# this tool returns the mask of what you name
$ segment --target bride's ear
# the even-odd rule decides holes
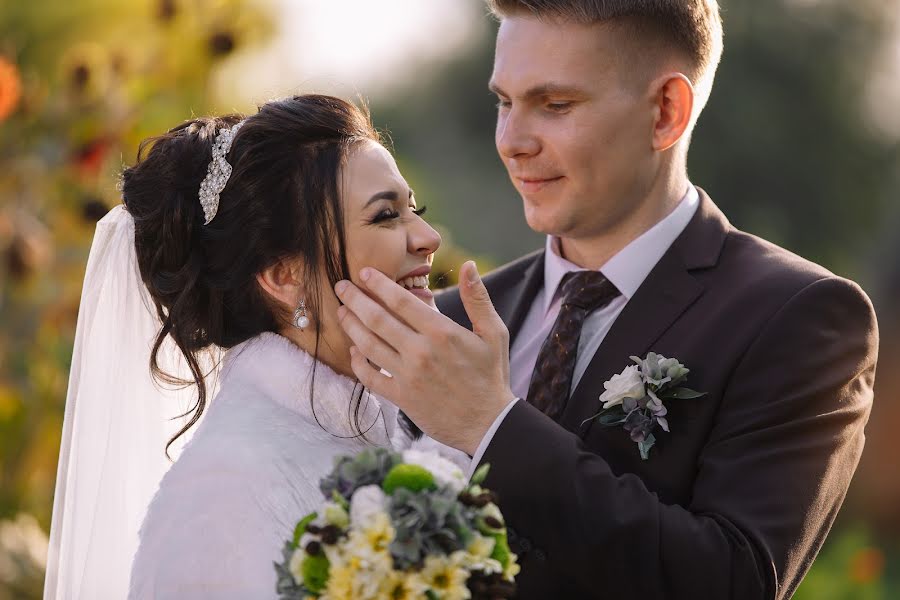
[[[263,291],[276,301],[292,311],[298,306],[301,299],[305,298],[305,287],[303,283],[303,273],[302,262],[297,259],[284,259],[258,273],[257,280]]]

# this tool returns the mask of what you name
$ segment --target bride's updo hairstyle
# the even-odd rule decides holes
[[[212,148],[220,129],[229,129],[243,118],[239,115],[190,119],[161,136],[143,141],[135,165],[125,169],[122,178],[123,201],[135,224],[135,243],[139,268],[162,324],[153,348],[150,367],[154,377],[171,384],[196,383],[199,394],[190,421],[171,439],[170,444],[198,421],[208,400],[200,356],[211,348],[229,348],[264,332],[276,332],[290,321],[290,314],[278,308],[256,281],[257,274],[285,258],[299,257],[306,266],[307,307],[312,324],[318,323],[322,284],[331,287],[340,279],[349,279],[338,177],[350,149],[367,140],[380,141],[367,111],[340,99],[321,95],[304,95],[266,103],[240,127],[225,160],[234,168],[220,197],[218,212],[208,225],[198,195],[212,157]],[[161,369],[157,358],[166,336],[171,336],[190,366],[194,382],[178,381]],[[328,283],[318,280],[320,264]]]

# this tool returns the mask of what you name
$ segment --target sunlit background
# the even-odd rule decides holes
[[[251,110],[266,99],[307,90],[368,99],[378,128],[390,135],[401,169],[446,239],[438,261],[449,283],[462,260],[474,256],[485,269],[537,247],[542,241],[525,226],[519,203],[493,148],[494,101],[487,91],[495,27],[481,0],[11,0],[0,3],[0,506],[0,600],[40,598],[65,394],[82,278],[94,224],[118,199],[114,181],[123,164],[133,162],[138,142],[195,114]],[[900,8],[894,0],[722,0],[726,30],[726,51],[713,96],[694,139],[690,161],[691,180],[707,190],[738,227],[763,236],[860,282],[876,303],[883,337],[875,402],[864,459],[833,532],[796,597],[819,600],[900,598],[900,484],[895,459],[900,453],[900,206]]]

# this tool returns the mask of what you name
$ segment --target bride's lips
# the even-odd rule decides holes
[[[424,265],[398,278],[397,283],[422,300],[427,303],[431,303],[433,299],[433,294],[427,286],[423,288],[419,287],[408,288],[401,283],[405,279],[417,277],[427,277],[431,271],[431,265]]]
[[[519,188],[523,192],[533,193],[541,191],[563,179],[563,176],[547,178],[525,177],[513,176]]]

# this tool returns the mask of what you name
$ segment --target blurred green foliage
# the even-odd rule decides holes
[[[139,141],[196,114],[221,112],[250,98],[216,98],[210,84],[217,70],[238,53],[269,38],[275,18],[248,0],[30,0],[0,3],[0,577],[0,598],[38,598],[41,592],[41,550],[49,524],[68,371],[82,278],[94,222],[118,201],[114,182],[123,162],[132,162]],[[689,164],[693,181],[707,190],[737,226],[771,239],[842,274],[862,279],[878,296],[880,281],[900,281],[900,259],[880,248],[900,248],[895,197],[900,177],[899,141],[869,118],[864,110],[872,72],[896,23],[895,7],[880,0],[758,0],[752,3],[722,0],[727,48],[711,101],[695,135]],[[376,123],[391,133],[400,167],[435,221],[443,225],[444,244],[436,259],[437,285],[455,283],[457,267],[476,250],[481,271],[539,246],[542,239],[529,230],[493,146],[494,99],[486,90],[492,62],[494,23],[485,18],[472,25],[481,33],[466,51],[418,72],[407,87],[371,103]],[[898,488],[884,473],[883,456],[896,455],[900,414],[889,401],[900,389],[897,336],[899,285],[882,289],[876,301],[883,330],[881,390],[869,429],[869,448],[844,512],[859,527],[838,526],[795,597],[803,599],[898,598]]]
[[[877,542],[866,525],[858,525],[845,528],[834,533],[794,596],[794,600],[888,600],[900,598],[900,549],[895,542]]]

